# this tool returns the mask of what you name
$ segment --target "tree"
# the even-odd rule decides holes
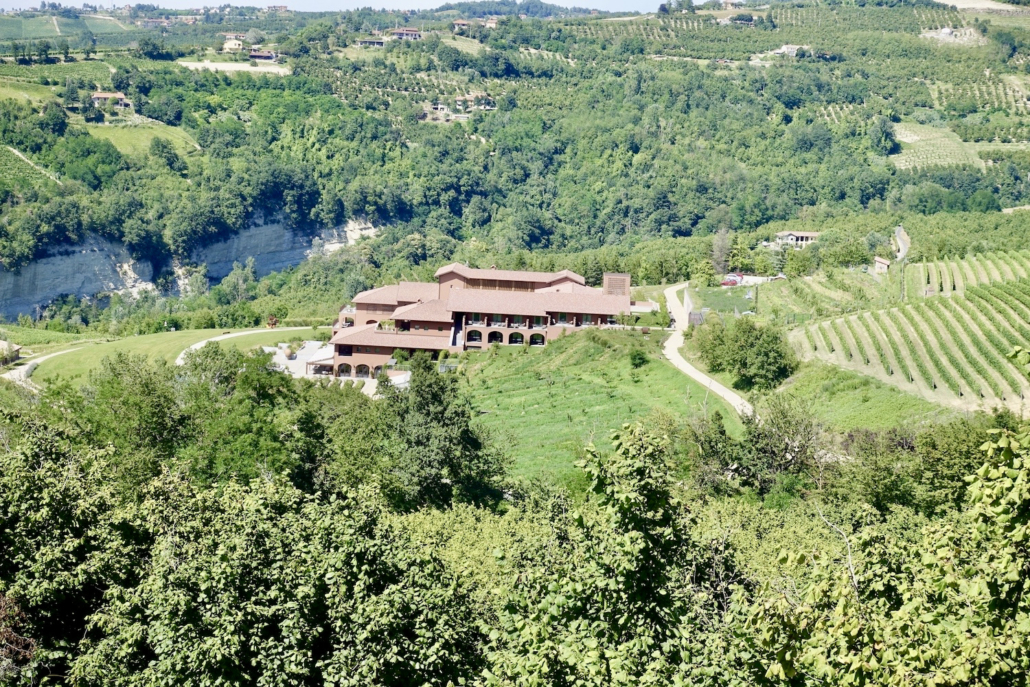
[[[806,565],[804,580],[796,590],[777,592],[766,589],[749,615],[750,643],[764,656],[765,676],[775,684],[835,683],[888,684],[904,687],[932,684],[971,685],[1026,685],[1030,667],[1030,633],[1025,631],[1030,605],[1025,589],[1030,562],[1030,436],[1025,427],[1017,433],[997,429],[983,446],[984,465],[971,476],[966,510],[939,521],[925,522],[900,508],[887,518],[852,530],[825,523],[841,537],[845,549],[841,558],[803,553],[783,555],[781,563]]]
[[[736,575],[724,560],[715,560],[691,538],[689,516],[676,499],[669,476],[668,440],[651,435],[640,425],[627,425],[612,436],[613,453],[606,458],[591,445],[579,465],[591,481],[589,501],[570,515],[555,517],[553,540],[542,557],[519,571],[516,583],[505,599],[498,630],[492,633],[487,653],[490,664],[486,684],[620,685],[643,684],[694,684],[715,665],[733,661],[719,629],[723,608],[719,607]]]
[[[41,62],[46,63],[49,59],[50,51],[52,47],[49,41],[45,39],[38,41],[36,46],[36,50]]]
[[[985,189],[981,189],[972,194],[966,203],[968,211],[985,213],[990,212],[997,212],[1001,210],[1001,206],[995,194],[990,191]]]
[[[787,277],[796,278],[806,276],[815,271],[815,261],[812,252],[806,249],[796,250],[788,250],[784,268],[784,272]]]
[[[724,228],[715,235],[712,245],[712,264],[717,274],[722,274],[727,272],[731,247],[731,241],[728,229]]]

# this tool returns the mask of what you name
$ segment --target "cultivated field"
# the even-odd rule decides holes
[[[985,164],[978,155],[975,148],[963,142],[957,134],[946,128],[930,126],[907,122],[895,125],[896,138],[901,144],[901,151],[890,158],[898,169],[920,168],[933,166],[968,165],[983,169]]]
[[[929,262],[911,264],[906,267],[905,279],[906,299],[915,299],[943,295],[963,294],[968,288],[1030,278],[1030,250],[969,255],[960,259],[952,258]]]
[[[778,280],[762,284],[758,286],[714,287],[690,289],[695,309],[708,308],[720,313],[740,313],[752,311],[762,318],[780,321],[790,326],[812,318],[873,308],[885,307],[899,297],[900,286],[890,280],[859,270],[834,270],[827,274],[822,273],[802,279]]]
[[[3,185],[21,189],[36,187],[53,183],[47,175],[15,154],[6,145],[0,145],[0,181]]]
[[[967,287],[964,295],[955,294],[946,298],[931,298],[894,308],[864,312],[814,323],[791,333],[790,337],[803,359],[817,359],[866,374],[929,400],[967,410],[1006,407],[1018,413],[1024,412],[1024,399],[1030,392],[1030,379],[1006,357],[1013,347],[1030,341],[1030,279],[982,286]]]
[[[496,351],[472,355],[469,364],[469,388],[483,424],[504,436],[515,459],[513,474],[527,477],[549,475],[565,481],[579,474],[573,467],[585,443],[592,440],[601,445],[607,438],[610,430],[659,408],[680,418],[700,412],[706,400],[705,390],[658,356],[663,335],[652,335],[646,340],[640,332],[590,331],[556,340],[541,349],[524,350],[520,347],[502,347]],[[707,412],[720,411],[731,433],[738,433],[741,426],[735,412],[715,396],[707,397]],[[627,356],[632,347],[642,347],[650,356],[649,362],[634,371]]]

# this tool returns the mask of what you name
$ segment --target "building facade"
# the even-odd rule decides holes
[[[567,270],[553,273],[471,268],[454,263],[436,271],[437,283],[403,282],[366,291],[354,297],[352,306],[344,307],[330,343],[334,346],[334,375],[349,377],[374,377],[388,366],[396,351],[429,351],[435,355],[487,348],[493,344],[543,346],[549,339],[591,327],[604,327],[617,324],[620,316],[631,314],[629,274],[605,274],[603,288],[587,287],[582,276]]]

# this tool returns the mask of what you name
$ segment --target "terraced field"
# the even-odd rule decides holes
[[[911,300],[943,295],[963,294],[968,288],[1008,282],[1030,278],[1030,250],[978,254],[959,259],[948,258],[931,262],[916,263],[907,266],[905,274],[906,298]]]
[[[1030,343],[1030,277],[1001,282],[964,286],[964,293],[949,292],[949,297],[924,299],[894,308],[857,313],[809,324],[789,334],[802,359],[817,359],[870,376],[937,403],[965,410],[1006,407],[1020,414],[1025,413],[1024,399],[1030,398],[1030,378],[1006,357],[1014,346]],[[956,264],[945,264],[936,271],[941,284],[953,284],[962,273]],[[987,264],[987,271],[1016,271],[1015,263]]]

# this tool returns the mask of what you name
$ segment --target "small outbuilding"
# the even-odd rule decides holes
[[[7,341],[0,340],[0,365],[7,365],[16,362],[20,359],[20,353],[21,347]]]
[[[879,256],[874,257],[874,274],[886,274],[889,272],[890,264],[890,260]]]

